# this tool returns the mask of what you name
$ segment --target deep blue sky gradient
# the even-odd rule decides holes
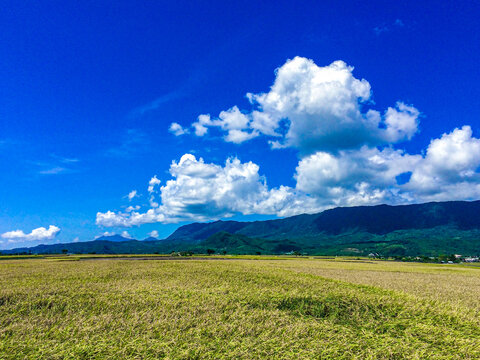
[[[267,91],[274,79],[274,69],[296,55],[313,59],[318,66],[325,66],[338,58],[355,67],[354,76],[370,81],[376,108],[384,109],[401,99],[422,111],[420,131],[412,141],[398,146],[416,154],[425,149],[431,139],[465,124],[471,125],[475,136],[480,136],[480,74],[478,67],[480,56],[479,1],[456,2],[319,1],[166,2],[112,1],[2,1],[0,15],[0,233],[17,229],[27,232],[34,228],[55,224],[63,229],[57,241],[88,240],[105,231],[95,225],[95,212],[119,208],[119,204],[127,204],[123,198],[132,188],[145,192],[148,181],[155,174],[163,181],[169,178],[167,171],[171,161],[190,151],[210,162],[223,163],[229,155],[257,163],[271,186],[294,185],[293,174],[298,161],[295,150],[270,151],[264,140],[256,139],[240,146],[191,136],[177,138],[167,131],[172,121],[188,126],[201,113],[216,114],[235,105],[247,110],[252,107],[245,98],[246,93]],[[165,237],[179,225],[149,224],[128,231],[139,239],[155,228]],[[57,174],[41,174],[56,168],[66,168]],[[238,217],[242,219],[266,218],[258,216]]]

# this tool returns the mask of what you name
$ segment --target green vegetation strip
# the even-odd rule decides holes
[[[20,260],[0,263],[0,359],[158,359],[238,359],[242,358],[313,359],[480,359],[480,325],[475,320],[462,316],[463,307],[453,308],[444,303],[376,287],[354,284],[290,270],[292,262],[269,260],[195,261],[77,261]],[[295,260],[304,267],[313,266],[324,260]]]

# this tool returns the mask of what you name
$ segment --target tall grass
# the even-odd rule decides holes
[[[466,285],[465,278],[478,285],[479,278],[478,269],[386,263],[361,263],[290,259],[286,260],[238,260],[220,261],[132,260],[87,261],[15,260],[0,263],[0,359],[157,359],[255,359],[480,359],[480,323],[472,314],[479,309],[475,303],[434,296],[428,287],[433,278],[446,289],[455,279]],[[424,293],[417,287],[410,288],[403,279],[409,276],[424,284]],[[465,286],[464,293],[478,296],[479,289]],[[391,285],[398,278],[405,287]]]

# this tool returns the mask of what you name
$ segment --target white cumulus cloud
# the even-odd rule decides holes
[[[158,238],[159,236],[159,234],[157,230],[154,230],[149,233],[148,234],[149,237]]]
[[[465,126],[430,142],[424,155],[408,153],[389,146],[383,148],[364,146],[358,149],[346,149],[335,152],[319,151],[301,158],[294,174],[296,187],[283,186],[269,188],[265,177],[259,174],[259,166],[251,161],[243,163],[237,158],[228,158],[224,165],[209,163],[191,154],[185,154],[178,160],[171,163],[169,172],[172,178],[161,187],[159,178],[153,177],[150,183],[155,183],[159,189],[151,192],[151,208],[144,212],[131,209],[124,212],[97,212],[97,224],[106,227],[122,226],[126,227],[158,222],[167,223],[186,221],[204,221],[228,217],[238,214],[273,214],[279,216],[288,216],[303,213],[312,213],[338,206],[370,205],[383,203],[396,204],[436,200],[472,200],[480,197],[480,139],[473,137],[471,127]]]
[[[129,239],[133,239],[133,238],[127,231],[123,231],[121,234],[122,237]]]
[[[202,221],[227,217],[237,214],[269,214],[288,215],[300,212],[310,211],[316,206],[314,201],[295,193],[294,189],[283,186],[272,189],[268,188],[265,178],[259,174],[259,166],[251,162],[243,163],[238,158],[228,158],[224,166],[204,162],[203,158],[197,159],[193,154],[184,154],[178,162],[173,161],[170,167],[171,178],[159,190],[159,207],[154,207],[143,213],[135,212],[98,212],[96,220],[98,225],[109,227],[116,226],[132,226],[146,223],[161,222],[167,223],[183,221]]]
[[[476,138],[472,136],[472,130],[470,126],[464,126],[459,129],[454,129],[450,134],[443,134],[441,138],[432,140],[427,149],[425,158],[418,167],[414,168],[410,181],[406,186],[417,193],[419,198],[425,200],[479,199],[480,195],[480,175],[479,171],[480,161],[480,139]]]
[[[170,132],[176,136],[180,136],[188,133],[189,132],[188,129],[183,128],[181,125],[175,122],[172,122],[169,128],[169,132]]]
[[[1,235],[2,238],[6,239],[10,242],[36,241],[51,240],[55,238],[59,233],[61,229],[58,226],[50,225],[48,229],[44,227],[41,227],[34,229],[29,233],[25,233],[21,230],[17,230],[6,232]]]
[[[426,201],[465,200],[474,200],[480,198],[480,139],[473,137],[471,127],[465,126],[432,140],[424,155],[413,155],[388,147],[382,149],[363,147],[359,149],[343,150],[336,154],[325,152],[317,152],[300,160],[294,176],[297,181],[296,190],[317,198],[321,206],[348,206],[366,204],[389,203],[393,204]],[[399,176],[405,176],[406,181],[399,181]]]
[[[385,114],[384,121],[386,125],[386,131],[385,138],[390,142],[395,142],[407,139],[409,141],[418,130],[418,119],[420,112],[412,106],[409,106],[401,102],[397,102],[396,107],[394,108],[389,107]]]
[[[195,122],[191,125],[193,126],[195,135],[201,137],[207,134],[209,125],[210,126],[214,126],[209,114],[203,114],[198,117],[198,118],[197,122]]]
[[[138,197],[137,190],[132,190],[127,196],[129,200],[130,201],[134,199],[136,197]]]
[[[412,171],[422,160],[421,155],[409,155],[402,151],[389,148],[381,150],[374,148],[369,148],[365,146],[358,150],[343,150],[337,155],[330,154],[325,152],[318,152],[306,157],[300,161],[296,171],[297,189],[301,191],[317,197],[326,206],[345,206],[380,203],[385,202],[395,203],[408,201],[408,196],[399,192],[399,185],[397,181],[397,176]]]
[[[224,138],[225,141],[238,144],[258,136],[259,132],[255,129],[249,130],[251,121],[250,116],[244,114],[235,106],[230,109],[220,113],[218,119],[211,120],[210,115],[205,114],[198,116],[198,121],[192,124],[193,127],[197,136],[204,136],[208,131],[208,127],[220,127],[226,134]]]
[[[150,179],[148,188],[148,192],[150,193],[154,192],[156,186],[158,186],[161,182],[157,177],[156,175]]]
[[[474,137],[470,126],[463,126],[432,140],[423,153],[411,154],[397,148],[401,142],[410,141],[419,129],[420,111],[410,104],[400,101],[382,111],[374,109],[370,82],[354,77],[353,68],[340,60],[325,66],[319,66],[307,58],[294,57],[276,70],[274,82],[267,92],[246,95],[254,108],[242,112],[236,105],[216,116],[201,114],[188,130],[175,123],[170,126],[172,133],[180,135],[190,131],[197,137],[207,136],[211,130],[222,133],[224,141],[240,144],[254,138],[266,138],[273,149],[294,148],[298,151],[299,161],[294,173],[295,186],[269,187],[257,164],[251,162],[242,162],[236,157],[228,158],[224,164],[207,163],[191,154],[186,154],[170,165],[170,179],[163,183],[155,176],[148,182],[149,209],[142,212],[139,207],[129,207],[124,211],[97,212],[97,225],[109,227],[121,226],[126,227],[158,222],[203,221],[228,217],[237,214],[273,214],[279,216],[316,212],[337,206],[371,205],[380,203],[399,204],[425,201],[448,200],[471,200],[480,198],[480,139]]]
[[[419,112],[416,108],[399,101],[394,107],[389,107],[382,116],[378,110],[365,110],[371,104],[371,86],[367,80],[354,78],[353,68],[340,60],[326,66],[318,66],[311,60],[301,57],[295,57],[276,70],[276,79],[268,92],[256,94],[249,93],[247,96],[256,109],[250,112],[241,112],[237,106],[221,112],[217,118],[213,119],[208,115],[200,115],[192,125],[196,136],[206,136],[209,127],[216,127],[225,133],[224,140],[238,144],[262,135],[278,139],[269,141],[273,148],[292,147],[299,149],[301,153],[309,154],[319,150],[328,151],[356,148],[366,145],[374,146],[408,140],[417,132]]]
[[[140,206],[138,205],[134,206],[128,206],[125,210],[126,212],[130,212],[135,210],[139,210],[140,208]]]

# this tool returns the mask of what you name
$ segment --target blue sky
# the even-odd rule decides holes
[[[108,231],[143,238],[153,231],[162,239],[183,223],[229,218],[251,220],[318,211],[335,206],[386,203],[397,204],[428,201],[480,198],[480,138],[479,4],[475,2],[340,2],[154,2],[30,2],[4,1],[0,15],[0,78],[0,249],[46,243],[90,240]]]

